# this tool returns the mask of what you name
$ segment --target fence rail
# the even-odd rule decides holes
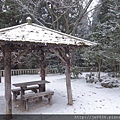
[[[38,74],[39,73],[39,69],[12,69],[11,71],[11,75],[16,75],[29,74]],[[5,74],[4,70],[1,70],[1,76],[4,76]]]
[[[39,74],[40,73],[40,69],[13,69],[11,70],[11,74],[12,76],[16,75],[29,74]],[[79,67],[79,69],[81,72],[85,72],[96,71],[96,68],[86,67]],[[56,69],[51,68],[47,68],[46,71],[46,73],[50,74],[61,73],[59,69],[55,68]],[[5,74],[4,70],[0,70],[0,75],[2,78]],[[63,71],[62,72],[63,74]]]

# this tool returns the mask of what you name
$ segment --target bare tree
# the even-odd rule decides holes
[[[53,29],[67,33],[73,35],[75,35],[77,31],[78,26],[79,26],[83,23],[81,23],[84,17],[87,16],[89,6],[90,6],[93,0],[86,1],[82,0],[55,0],[57,1],[51,0],[25,0],[27,1],[21,0],[14,0],[19,4],[17,5],[21,6],[24,13],[25,14],[29,14],[38,24],[49,27]]]

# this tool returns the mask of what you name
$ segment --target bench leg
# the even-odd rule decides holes
[[[37,93],[37,89],[34,88],[30,90],[32,91],[36,93]]]
[[[13,100],[15,101],[17,97],[16,92],[14,92],[13,95]]]
[[[29,108],[29,100],[27,98],[24,102],[25,107],[25,111],[26,109],[28,112]]]
[[[13,100],[15,101],[18,95],[20,95],[20,91],[15,92],[17,91],[13,92]]]
[[[23,100],[23,95],[25,94],[25,90],[21,87],[21,103],[23,104],[24,103]]]
[[[25,93],[25,91],[22,87],[21,90],[21,100],[22,98],[22,97]]]
[[[48,103],[51,104],[51,101],[52,95],[48,95]]]
[[[42,100],[42,97],[39,97],[39,102],[43,101]]]

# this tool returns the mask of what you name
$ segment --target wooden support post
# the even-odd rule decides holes
[[[1,76],[2,78],[1,68],[0,70],[0,84],[1,82]]]
[[[45,66],[46,68],[45,63],[45,59],[44,50],[41,49],[41,62],[42,60],[41,67],[41,80],[45,80]],[[45,91],[45,84],[41,85],[42,88],[41,89],[42,92]]]
[[[57,49],[58,50],[52,49],[50,50],[56,54],[56,56],[58,56],[62,61],[62,62],[66,64],[66,83],[67,91],[68,101],[68,105],[72,105],[73,104],[72,95],[71,85],[70,76],[70,59],[69,48],[67,47],[63,50],[65,50],[65,56],[59,48],[59,50]]]
[[[73,104],[72,95],[71,85],[70,74],[70,60],[69,49],[67,46],[65,49],[66,65],[66,83],[67,91],[68,101],[68,105],[72,105]]]
[[[6,104],[5,102],[6,106],[6,119],[8,120],[12,118],[12,102],[11,97],[12,99],[11,92],[11,53],[9,45],[5,45],[4,54],[4,62],[5,76],[5,100]]]
[[[3,56],[1,60],[0,58],[0,84],[1,82],[2,73],[1,70],[1,65],[4,59]],[[2,47],[2,49],[3,49],[3,48]]]

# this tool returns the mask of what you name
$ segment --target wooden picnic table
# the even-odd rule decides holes
[[[16,87],[20,87],[21,89],[21,100],[22,98],[25,93],[26,88],[29,86],[38,85],[39,89],[39,92],[43,92],[42,89],[42,85],[46,84],[47,83],[51,83],[48,81],[44,80],[41,80],[37,81],[33,81],[20,83],[12,84]]]

